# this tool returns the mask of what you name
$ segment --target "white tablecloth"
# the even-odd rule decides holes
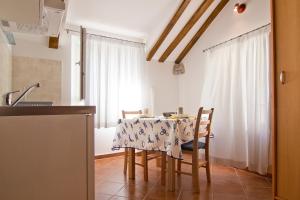
[[[167,152],[167,155],[177,159],[181,159],[182,155],[181,144],[194,140],[193,139],[195,119],[181,119],[177,120],[171,119],[147,118],[141,118],[139,119],[120,119],[117,126],[112,149],[117,150],[121,148],[129,147],[142,150],[147,150],[162,151]]]

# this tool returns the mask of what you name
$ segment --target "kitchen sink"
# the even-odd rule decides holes
[[[21,101],[19,102],[14,106],[19,107],[34,106],[52,106],[53,104],[53,102],[47,101]]]

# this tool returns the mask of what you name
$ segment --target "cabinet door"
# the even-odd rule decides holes
[[[83,115],[59,115],[47,116],[28,116],[6,117],[0,117],[0,190],[0,200],[93,200],[93,187],[93,176],[93,161],[88,157],[90,153],[93,159],[93,151],[88,147],[89,143],[87,135],[87,117]],[[87,169],[91,167],[92,170]]]
[[[273,4],[274,50],[274,57],[276,73],[275,72],[276,88],[276,108],[277,130],[275,144],[275,151],[276,155],[275,166],[275,195],[277,199],[300,200],[300,0],[273,0]],[[280,82],[280,74],[285,71],[285,76],[282,74],[285,79],[285,83]]]

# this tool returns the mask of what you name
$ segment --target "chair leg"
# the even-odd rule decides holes
[[[181,171],[181,160],[177,160],[177,171]],[[180,175],[180,173],[177,174]]]
[[[167,190],[173,192],[175,191],[175,159],[170,156],[167,156],[167,178],[168,176],[167,183]]]
[[[128,169],[129,173],[129,179],[134,180],[135,178],[135,149],[133,148],[129,148],[128,150],[129,154],[128,159],[129,160],[128,164],[129,170]]]
[[[128,148],[125,148],[124,153],[124,169],[123,172],[125,176],[127,173],[128,159]]]
[[[143,163],[144,171],[144,181],[148,181],[148,165],[147,152],[148,151],[144,150],[142,152],[142,158],[143,162],[141,163]]]
[[[161,157],[159,157],[155,159],[156,161],[156,167],[160,168],[161,166]]]
[[[166,184],[166,152],[162,152],[161,161],[161,184],[164,185]]]
[[[210,165],[209,160],[206,165],[206,170],[207,182],[210,183],[211,183],[211,176],[210,169]]]
[[[144,167],[145,162],[144,157],[144,152],[145,150],[142,151],[138,153],[140,153],[139,157],[140,155],[141,157],[141,163]]]
[[[200,192],[199,175],[199,171],[198,152],[194,153],[193,152],[192,161],[192,176],[193,190],[195,193],[199,193]]]
[[[209,136],[207,136],[206,139],[205,154],[205,161],[207,162],[206,165],[206,170],[207,182],[210,183],[211,183],[211,178],[210,167],[209,152]]]

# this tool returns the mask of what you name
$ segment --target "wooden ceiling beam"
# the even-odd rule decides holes
[[[201,17],[205,12],[214,0],[204,0],[186,24],[182,29],[180,32],[168,47],[160,58],[159,60],[160,62],[164,62],[169,56],[177,46],[187,34],[196,23]]]
[[[207,19],[190,41],[177,58],[175,62],[175,63],[179,64],[180,63],[195,44],[198,40],[203,34],[207,29],[209,26],[217,16],[222,10],[229,1],[230,0],[221,0],[221,1],[218,5],[209,16]]]
[[[178,8],[171,20],[166,27],[155,44],[149,52],[147,56],[147,61],[150,61],[153,57],[163,42],[166,38],[177,22],[178,20],[181,16],[191,1],[192,0],[183,0],[181,4]]]

